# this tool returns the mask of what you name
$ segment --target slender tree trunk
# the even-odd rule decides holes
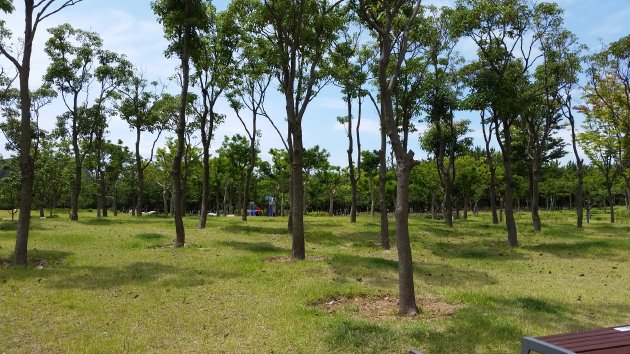
[[[463,219],[466,220],[467,220],[468,215],[468,211],[469,197],[465,194],[463,197]]]
[[[386,159],[387,139],[385,127],[382,116],[381,118],[381,148],[379,154],[379,184],[378,188],[379,192],[380,226],[381,247],[386,250],[390,249],[388,217],[386,198],[386,184],[387,172]]]
[[[512,167],[511,163],[510,152],[506,152],[504,155],[505,183],[505,194],[503,202],[504,204],[506,225],[508,234],[508,245],[511,247],[517,247],[518,245],[516,223],[515,224],[513,201],[513,188],[512,190],[513,182]]]
[[[329,216],[334,216],[334,194],[331,192],[329,192],[329,213],[328,211]]]
[[[610,223],[614,223],[615,221],[614,206],[615,204],[614,195],[612,192],[612,181],[607,181],[607,182],[608,202],[610,207]]]
[[[293,174],[292,182],[293,188],[292,201],[292,258],[301,260],[305,259],[304,219],[304,190],[305,192],[303,177],[303,153],[302,130],[301,125],[294,123],[292,131],[293,151],[293,157],[292,166]]]
[[[78,220],[78,209],[79,197],[81,189],[82,175],[82,167],[81,158],[79,155],[78,146],[74,148],[75,154],[75,163],[74,178],[71,189],[70,212],[70,218],[73,222]]]
[[[242,205],[242,221],[247,221],[247,213],[250,191],[251,181],[255,165],[256,155],[256,148],[257,112],[255,109],[252,113],[252,132],[250,138],[250,153],[248,166],[246,171]],[[255,107],[254,103],[251,107]],[[253,88],[251,92],[254,92]]]
[[[98,204],[100,204],[100,209],[103,217],[107,217],[107,202],[106,197],[107,191],[107,187],[104,174],[102,170],[99,174],[99,191]]]
[[[116,217],[118,213],[117,204],[117,192],[115,184],[114,185],[112,189],[112,207],[114,216]]]
[[[39,203],[39,214],[40,218],[45,218],[44,201],[40,199]]]
[[[163,205],[163,209],[166,216],[170,215],[169,214],[168,196],[168,192],[167,189],[164,189],[162,193]],[[204,222],[204,226],[205,228],[205,224]],[[202,209],[203,211],[203,208]]]
[[[444,185],[444,218],[445,224],[449,227],[453,227],[453,206],[452,187],[452,183],[450,183],[450,177],[444,175],[445,182]]]
[[[209,150],[210,144],[210,140],[207,136],[205,129],[205,123],[202,123],[201,131],[202,137],[203,153],[202,162],[202,171],[203,175],[202,180],[202,191],[198,224],[198,229],[204,229],[206,226],[208,210],[209,198],[209,190],[210,167],[209,158],[210,154]],[[166,209],[166,199],[164,199],[165,205],[165,211]]]
[[[370,174],[368,177],[369,186],[370,194],[370,216],[373,217],[374,217],[374,210],[375,200],[374,195],[373,180],[373,176]]]
[[[530,182],[531,184],[530,188],[531,192],[531,213],[533,225],[534,232],[537,233],[541,232],[541,220],[539,214],[539,205],[540,201],[539,190],[539,172],[538,165],[539,167],[538,159],[534,158],[531,162]]]
[[[351,189],[351,198],[350,221],[352,223],[356,223],[357,215],[357,180],[355,174],[355,168],[353,160],[353,150],[354,144],[353,140],[352,119],[352,97],[349,92],[346,96],[347,106],[347,120],[348,118],[347,127],[348,147],[347,151],[349,174],[350,183]]]
[[[140,153],[140,147],[141,129],[139,125],[136,128],[136,140],[135,147],[136,151],[135,155],[136,163],[136,172],[137,176],[136,193],[136,199],[135,216],[142,216],[142,212],[144,201],[144,170],[143,166],[142,157]]]
[[[179,114],[177,125],[177,149],[172,164],[171,174],[173,181],[173,187],[175,194],[175,208],[174,217],[176,232],[176,238],[175,247],[183,247],[185,243],[185,231],[183,221],[184,212],[183,207],[184,198],[183,197],[182,172],[182,159],[184,155],[186,146],[185,134],[186,126],[186,111],[188,99],[189,73],[189,54],[188,49],[190,41],[190,25],[184,25],[181,49],[182,84],[180,101]],[[184,15],[190,14],[190,0],[184,0]]]

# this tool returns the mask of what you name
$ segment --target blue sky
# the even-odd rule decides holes
[[[84,0],[83,2],[46,20],[37,33],[32,64],[31,87],[37,87],[48,64],[47,58],[43,51],[43,44],[49,35],[45,29],[65,22],[71,23],[74,27],[98,32],[104,39],[104,48],[128,55],[133,63],[142,69],[149,80],[166,80],[174,71],[177,65],[175,61],[165,59],[163,53],[167,43],[162,36],[162,28],[155,20],[148,1],[138,0]],[[565,10],[565,25],[593,50],[599,49],[602,42],[608,43],[630,33],[630,0],[558,0],[558,4]],[[347,164],[346,148],[347,144],[344,128],[337,123],[336,117],[345,114],[345,105],[338,90],[332,86],[323,90],[311,104],[304,119],[304,142],[306,147],[319,145],[331,152],[331,163],[342,166]],[[371,150],[379,148],[378,117],[367,101],[364,107],[361,135],[362,148]],[[242,126],[227,104],[222,100],[218,105],[218,111],[227,115],[227,121],[218,129],[213,148],[218,148],[224,135],[245,134]],[[110,124],[110,140],[122,139],[131,149],[135,138],[124,122],[114,117]],[[268,122],[261,122],[262,137],[261,148],[264,158],[268,156],[267,152],[271,147],[281,148],[282,144]],[[273,93],[267,100],[267,110],[279,125],[284,126],[284,106],[282,97],[273,89]],[[1,16],[16,35],[23,31],[22,2],[16,0],[16,13]],[[54,125],[55,117],[65,110],[61,103],[48,106],[42,115],[41,124],[44,129],[49,129]],[[479,129],[478,113],[460,113],[458,117],[470,119],[476,146],[483,143]],[[411,138],[411,148],[421,157],[426,156],[418,147],[417,134]],[[466,58],[474,55],[473,47],[463,43],[461,51]],[[448,5],[454,2],[446,0],[425,0],[422,4]],[[151,138],[146,136],[142,149],[145,154],[150,150]],[[213,2],[219,10],[225,8],[227,0]],[[2,137],[0,151],[4,156],[4,142]],[[569,141],[569,130],[561,134]],[[0,61],[2,67],[9,67],[7,61]],[[574,159],[570,153],[566,159]]]

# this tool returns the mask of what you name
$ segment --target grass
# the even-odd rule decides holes
[[[173,249],[174,225],[171,219],[150,216],[134,219],[126,214],[97,220],[94,213],[83,212],[78,223],[62,219],[34,219],[29,246],[29,266],[25,268],[7,266],[14,246],[15,226],[13,221],[0,221],[0,353],[96,353],[229,352],[402,353],[414,348],[429,353],[499,353],[518,352],[522,335],[543,335],[630,323],[630,218],[626,211],[618,212],[620,222],[611,226],[602,210],[594,210],[593,221],[582,230],[574,229],[572,212],[543,213],[543,233],[533,234],[527,213],[517,215],[521,248],[507,249],[503,226],[489,224],[489,214],[456,221],[454,230],[423,216],[411,216],[410,225],[417,296],[430,297],[458,307],[450,316],[431,316],[424,312],[414,319],[395,317],[384,319],[363,312],[362,307],[348,306],[346,311],[330,312],[312,305],[337,297],[397,295],[397,266],[395,244],[389,252],[379,249],[377,220],[364,215],[352,226],[345,217],[306,217],[307,260],[302,262],[269,262],[290,255],[291,240],[286,230],[286,218],[252,218],[245,224],[237,218],[209,218],[206,230],[197,230],[195,217],[186,218],[187,247]]]

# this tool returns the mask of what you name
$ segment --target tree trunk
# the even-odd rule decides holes
[[[303,152],[302,129],[300,124],[293,123],[292,135],[293,147],[292,151],[293,155],[292,168],[293,172],[292,177],[293,192],[292,197],[292,258],[300,260],[305,259],[304,219],[304,194],[305,190],[303,180]]]
[[[38,204],[39,204],[39,214],[40,218],[45,218],[44,201],[42,200],[40,200]]]
[[[117,204],[117,195],[116,186],[114,185],[112,192],[112,207],[115,218],[116,217],[118,213]]]
[[[142,212],[144,201],[144,170],[142,161],[142,157],[140,153],[140,146],[141,130],[140,126],[136,126],[136,141],[135,145],[136,151],[136,163],[137,183],[136,187],[137,201],[135,209],[135,216],[142,216]]]
[[[530,179],[531,203],[531,213],[533,225],[534,232],[537,233],[541,232],[541,220],[539,214],[539,205],[540,201],[539,190],[539,177],[538,160],[534,158],[531,163]]]
[[[242,210],[242,221],[247,221],[247,212],[250,192],[251,180],[253,172],[255,166],[256,152],[256,144],[257,116],[257,112],[255,109],[252,113],[252,132],[250,138],[250,157],[248,166],[246,172],[244,189],[243,193]],[[253,104],[252,107],[256,107]]]
[[[184,212],[183,207],[184,198],[183,197],[182,172],[182,161],[185,151],[186,110],[188,99],[189,73],[189,54],[188,50],[190,37],[190,25],[184,25],[181,49],[182,84],[180,101],[179,114],[176,131],[177,133],[177,149],[172,164],[171,174],[173,181],[173,187],[175,195],[175,208],[174,217],[176,232],[176,238],[175,247],[183,247],[185,243],[185,231],[183,221]],[[184,14],[188,15],[190,12],[190,1],[184,0]]]
[[[467,195],[464,195],[463,200],[463,219],[466,220],[467,220],[468,214],[468,209],[469,199]]]
[[[408,201],[409,195],[409,178],[412,166],[410,161],[398,161],[397,174],[397,192],[395,216],[396,221],[397,249],[399,265],[399,310],[401,314],[410,315],[414,315],[418,313],[418,309],[415,302],[415,292],[413,274],[413,264],[408,229],[409,205]]]
[[[204,229],[206,226],[208,210],[210,181],[209,182],[210,174],[210,169],[209,158],[210,154],[209,150],[210,140],[207,136],[205,130],[205,124],[202,124],[201,130],[202,132],[203,158],[202,156],[202,171],[203,175],[202,180],[202,192],[200,210],[198,225],[198,229]],[[164,196],[164,201],[165,209],[166,211],[166,199]]]
[[[329,213],[328,211],[329,216],[334,216],[334,195],[333,193],[329,193]]]
[[[610,208],[610,223],[614,223],[615,221],[614,206],[615,204],[614,195],[612,192],[612,181],[607,185],[608,197],[608,201]]]
[[[103,217],[107,217],[107,204],[106,199],[107,187],[104,174],[102,170],[99,174],[99,192],[98,203],[100,207],[101,213]]]
[[[378,188],[379,194],[380,228],[381,247],[386,250],[390,249],[390,245],[388,227],[388,216],[386,200],[386,180],[387,176],[386,155],[387,143],[386,132],[383,120],[381,116],[381,148],[379,154],[379,184]]]
[[[78,145],[74,148],[75,154],[75,165],[74,178],[71,189],[70,212],[70,218],[73,222],[78,220],[78,205],[82,179],[82,165],[80,155],[79,157]]]
[[[518,247],[517,232],[516,225],[514,217],[513,198],[513,191],[512,187],[514,182],[513,183],[512,167],[511,163],[510,152],[505,152],[503,160],[504,160],[505,178],[505,194],[503,203],[504,203],[506,225],[508,234],[508,247]]]
[[[374,194],[373,181],[373,177],[374,176],[370,175],[368,177],[370,196],[370,216],[373,217],[374,217],[374,209],[375,201]]]
[[[447,181],[446,180],[444,184],[444,218],[445,224],[449,227],[453,227],[453,206],[452,189],[452,184]],[[447,179],[447,176],[443,176],[445,180]]]
[[[351,190],[351,198],[350,221],[352,223],[356,223],[357,215],[357,180],[355,174],[355,168],[353,160],[353,147],[352,116],[352,97],[350,93],[346,94],[347,108],[347,114],[348,124],[347,128],[348,146],[347,153],[348,161],[349,175]]]

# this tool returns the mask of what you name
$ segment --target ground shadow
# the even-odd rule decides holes
[[[285,235],[289,233],[286,227],[277,227],[265,226],[251,225],[244,223],[234,223],[222,227],[222,229],[228,232],[240,234],[250,234],[273,235]]]
[[[57,280],[51,282],[50,286],[54,288],[71,289],[104,289],[133,284],[138,285],[145,285],[150,283],[154,286],[183,288],[204,285],[220,279],[224,280],[238,277],[244,275],[237,270],[228,272],[204,269],[200,270],[153,262],[136,262],[121,267],[99,266],[87,266],[71,267],[64,269],[64,274],[59,276]]]
[[[285,248],[278,247],[267,242],[252,242],[230,241],[217,241],[216,244],[220,246],[226,246],[235,249],[243,250],[256,253],[276,253],[280,252],[285,253],[289,252],[289,250]]]
[[[506,245],[504,240],[476,240],[465,242],[439,242],[424,246],[437,256],[445,258],[485,259],[508,260],[517,260],[524,259],[524,255],[520,253],[509,250]]]
[[[377,257],[366,257],[354,255],[342,254],[337,254],[332,257],[328,263],[334,271],[338,281],[353,282],[364,282],[373,285],[387,287],[395,286],[398,281],[398,261]],[[468,284],[479,285],[495,284],[497,280],[486,273],[467,269],[458,268],[445,264],[418,262],[414,262],[414,278],[419,279],[428,284],[437,285],[464,285]]]
[[[554,243],[543,243],[524,246],[523,249],[530,250],[536,252],[550,253],[563,258],[616,258],[614,251],[620,249],[627,249],[630,245],[630,241],[621,239],[611,239],[609,240],[575,240],[569,243],[558,242]]]
[[[26,279],[32,277],[37,277],[41,276],[41,270],[50,268],[63,269],[63,265],[68,257],[72,256],[72,253],[64,251],[32,249],[28,251],[28,263],[27,267],[19,266],[12,266],[13,258],[13,254],[6,258],[0,258],[0,268],[5,268],[1,274],[0,272],[0,283],[9,278],[20,280]]]

